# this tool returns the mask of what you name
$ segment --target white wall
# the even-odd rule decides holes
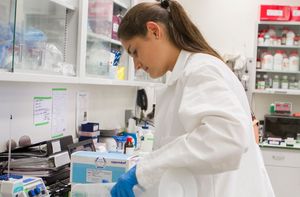
[[[195,23],[211,45],[221,54],[230,53],[243,53],[249,58],[255,57],[256,31],[256,25],[259,19],[259,6],[262,4],[291,5],[300,5],[300,0],[290,0],[286,1],[278,0],[205,0],[179,0]],[[300,111],[300,101],[299,96],[264,95],[254,95],[252,103],[252,107],[258,118],[263,119],[264,114],[268,112],[268,107],[271,102],[278,101],[291,101],[293,104],[294,111]],[[251,69],[250,67],[250,72],[254,70],[255,63]]]
[[[33,96],[51,96],[52,92],[51,93],[52,88],[67,88],[68,97],[67,114],[67,130],[66,134],[70,134],[75,136],[75,129],[76,95],[78,91],[84,91],[89,93],[89,120],[99,122],[101,128],[110,129],[121,126],[121,127],[125,127],[124,119],[125,109],[134,109],[135,105],[136,87],[103,86],[54,84],[23,83],[13,82],[0,82],[0,151],[4,151],[6,142],[9,138],[9,117],[11,113],[13,117],[11,132],[12,130],[12,138],[17,142],[22,135],[27,135],[31,137],[33,143],[43,140],[51,139],[50,125],[40,126],[33,126]]]

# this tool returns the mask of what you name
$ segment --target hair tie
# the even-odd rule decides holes
[[[169,0],[161,0],[161,4],[160,2],[161,6],[162,7],[165,9],[169,9]]]

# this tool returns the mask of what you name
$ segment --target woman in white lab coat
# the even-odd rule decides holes
[[[135,184],[147,189],[152,188],[158,184],[163,174],[170,169],[184,168],[193,174],[197,183],[197,196],[202,197],[270,197],[274,196],[268,177],[266,173],[258,147],[255,141],[251,118],[251,111],[243,87],[215,50],[210,47],[194,24],[190,20],[181,5],[173,0],[164,0],[157,3],[141,3],[130,9],[123,19],[119,27],[118,34],[123,46],[133,58],[136,69],[143,69],[153,78],[161,77],[169,71],[171,72],[167,85],[157,92],[157,104],[155,122],[156,129],[155,136],[155,150],[141,159],[137,165],[122,176],[111,191],[112,197],[134,196],[132,189]]]

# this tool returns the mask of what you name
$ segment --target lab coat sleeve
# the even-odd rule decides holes
[[[196,174],[215,174],[237,169],[242,156],[247,149],[249,137],[251,130],[251,123],[250,116],[243,107],[238,97],[233,91],[233,87],[229,87],[217,69],[208,66],[197,67],[184,72],[184,77],[180,79],[178,83],[184,88],[181,102],[178,111],[181,123],[185,130],[186,134],[180,136],[171,142],[165,145],[141,159],[137,166],[137,176],[139,184],[147,189],[158,182],[164,172],[169,168],[177,168],[184,167]]]

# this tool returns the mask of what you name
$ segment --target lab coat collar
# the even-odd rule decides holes
[[[191,54],[192,53],[184,50],[181,50],[181,51],[178,57],[175,65],[172,72],[171,73],[169,79],[167,81],[167,85],[170,86],[174,84],[183,72],[183,70],[189,57]]]

